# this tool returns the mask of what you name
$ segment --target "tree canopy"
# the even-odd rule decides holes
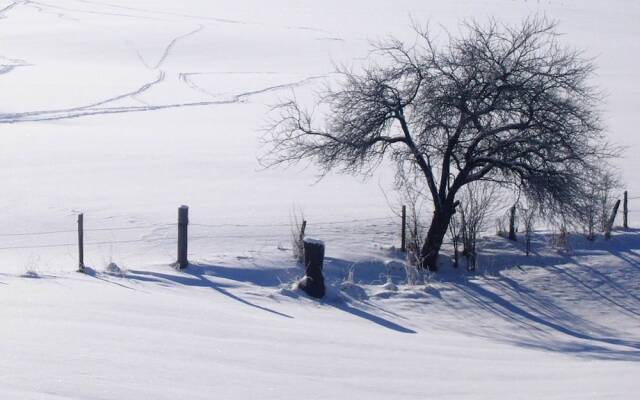
[[[294,99],[275,107],[276,117],[267,139],[273,145],[266,161],[275,164],[311,159],[325,171],[336,169],[353,173],[366,172],[376,167],[386,155],[397,163],[399,172],[417,174],[425,179],[435,212],[423,251],[429,265],[434,264],[450,217],[455,211],[455,196],[465,184],[477,181],[491,181],[507,187],[516,188],[548,212],[562,208],[565,213],[579,213],[586,180],[591,172],[610,155],[604,138],[599,109],[602,96],[589,82],[595,65],[580,52],[561,45],[555,25],[543,18],[530,18],[515,27],[493,21],[483,24],[475,22],[464,23],[458,35],[447,34],[443,44],[436,41],[428,29],[416,29],[417,41],[410,46],[395,38],[374,45],[368,65],[356,71],[340,67],[338,83],[329,87],[317,98],[320,114],[315,115]]]

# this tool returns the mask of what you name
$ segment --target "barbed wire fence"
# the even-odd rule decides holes
[[[86,264],[94,266],[96,257],[111,258],[114,246],[135,246],[138,257],[153,253],[156,258],[175,261],[176,247],[179,255],[181,246],[180,229],[180,222],[151,224],[103,226],[91,227],[103,222],[84,219],[84,214],[79,214],[77,229],[55,229],[38,231],[0,232],[0,254],[13,251],[36,251],[41,254],[40,250],[50,249],[63,251],[66,256],[77,260],[78,269],[82,272],[85,268],[84,255],[95,261]],[[210,223],[197,221],[188,223],[188,258],[205,258],[213,256],[212,252],[242,251],[241,247],[262,249],[269,246],[284,250],[290,250],[294,226],[292,222],[256,224],[246,223]],[[315,236],[328,242],[339,241],[345,246],[361,244],[363,241],[383,243],[390,246],[399,246],[401,239],[401,222],[395,215],[386,217],[343,219],[310,221],[307,231],[310,236]]]
[[[640,196],[629,196],[626,190],[623,195],[623,228],[627,230],[630,226],[630,219],[635,218],[640,218]]]
[[[248,250],[247,246],[254,248],[276,247],[281,250],[291,250],[295,225],[293,221],[278,223],[210,223],[202,221],[188,222],[188,236],[181,240],[180,221],[151,224],[85,227],[81,216],[75,229],[56,229],[39,231],[7,232],[0,233],[0,252],[5,252],[26,250],[64,249],[69,257],[74,258],[77,254],[79,270],[83,270],[85,249],[92,258],[99,256],[110,257],[114,246],[137,246],[137,256],[154,255],[165,260],[171,259],[175,260],[176,246],[179,254],[182,249],[187,258],[208,258],[213,250],[223,252]],[[340,242],[342,247],[356,246],[365,243],[378,243],[404,251],[408,225],[405,212],[384,217],[372,218],[362,218],[310,221],[307,226],[306,234],[330,242]],[[640,196],[631,196],[625,191],[622,197],[622,227],[627,230],[635,216],[640,219]],[[91,221],[92,225],[101,221]]]

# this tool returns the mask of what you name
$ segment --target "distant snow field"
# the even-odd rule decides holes
[[[405,0],[300,1],[120,0],[0,1],[0,183],[0,397],[10,399],[338,399],[343,398],[442,399],[633,399],[640,391],[640,231],[616,231],[611,241],[571,238],[572,251],[563,253],[549,246],[549,232],[535,235],[533,256],[525,258],[521,246],[493,237],[484,238],[478,272],[466,275],[450,268],[424,282],[408,286],[401,255],[392,247],[399,244],[399,220],[392,190],[393,168],[385,164],[369,179],[332,174],[319,181],[314,165],[265,170],[257,160],[270,106],[289,96],[308,97],[332,74],[335,64],[358,65],[367,55],[370,41],[391,35],[411,40],[411,20],[454,29],[465,17],[516,22],[536,12],[557,20],[565,43],[585,49],[598,65],[596,83],[606,94],[604,116],[611,141],[626,147],[617,164],[631,196],[631,226],[640,227],[639,138],[640,3],[636,1],[506,0],[465,1]],[[291,257],[291,220],[296,209],[309,221],[308,234],[326,243],[327,298],[317,303],[293,288],[304,271]],[[190,267],[180,273],[170,267],[176,256],[176,207],[190,206]],[[86,274],[77,274],[77,214],[84,213]]]

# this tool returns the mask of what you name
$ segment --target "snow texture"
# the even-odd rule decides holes
[[[334,63],[358,66],[367,55],[370,41],[391,35],[411,40],[411,19],[455,31],[462,18],[491,18],[514,23],[536,13],[558,20],[563,42],[585,49],[587,55],[596,57],[596,83],[608,93],[603,117],[612,141],[627,147],[618,164],[630,194],[631,226],[639,226],[640,186],[637,179],[640,82],[638,71],[640,3],[636,1],[518,0],[455,1],[417,0],[288,1],[132,0],[0,0],[0,122],[3,142],[0,148],[0,321],[0,397],[10,399],[333,399],[346,397],[376,399],[501,399],[528,398],[635,399],[640,387],[640,230],[616,231],[611,241],[572,238],[570,251],[553,250],[549,232],[536,234],[531,257],[525,257],[521,245],[490,237],[483,240],[478,271],[469,275],[445,265],[437,276],[421,276],[416,285],[407,285],[402,255],[391,247],[399,244],[399,219],[388,204],[394,171],[385,164],[368,180],[331,174],[319,182],[313,165],[264,171],[255,159],[263,150],[259,138],[270,106],[295,92],[297,99],[308,99],[332,73]],[[303,210],[308,234],[326,243],[327,297],[319,302],[294,289],[304,270],[291,257],[291,209]],[[176,207],[189,205],[189,268],[180,272],[171,267],[176,255]],[[76,217],[84,212],[86,274],[78,274]]]

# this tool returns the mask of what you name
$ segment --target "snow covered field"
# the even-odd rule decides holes
[[[288,257],[271,252],[251,257],[217,257],[215,261],[197,264],[180,273],[165,266],[132,266],[123,273],[43,273],[36,277],[0,274],[0,316],[3,326],[0,336],[0,393],[5,398],[50,399],[94,398],[98,399],[329,398],[341,397],[412,399],[426,398],[469,399],[558,398],[633,399],[639,388],[640,356],[640,232],[617,234],[613,246],[576,240],[573,259],[545,249],[543,236],[538,238],[535,257],[527,259],[500,239],[490,241],[481,262],[489,268],[464,280],[454,273],[442,275],[428,286],[402,286],[403,275],[392,272],[397,289],[383,285],[387,252],[372,250],[365,259],[329,257],[325,266],[331,287],[328,298],[320,304],[288,289],[302,271]],[[356,284],[343,283],[352,267]]]
[[[410,39],[410,19],[454,29],[461,19],[494,17],[511,23],[537,12],[558,20],[565,42],[585,49],[599,67],[597,82],[607,93],[605,119],[612,140],[628,148],[618,163],[631,196],[640,195],[637,170],[640,82],[638,71],[640,3],[633,1],[495,1],[290,1],[46,0],[42,1],[0,1],[0,181],[3,189],[0,203],[0,396],[13,399],[340,398],[347,395],[357,398],[636,398],[640,386],[640,231],[618,232],[611,243],[587,243],[575,237],[573,254],[563,256],[544,245],[545,235],[537,236],[537,253],[529,259],[499,239],[487,238],[480,273],[467,278],[451,271],[425,286],[405,287],[401,274],[394,275],[398,290],[383,285],[389,265],[398,265],[389,246],[397,244],[398,223],[381,189],[390,190],[391,169],[383,168],[368,180],[334,174],[315,184],[315,169],[262,170],[256,159],[268,107],[292,92],[304,97],[333,70],[333,63],[356,63],[367,55],[368,41],[390,35]],[[287,288],[302,273],[289,256],[290,212],[296,204],[310,221],[309,233],[327,241],[331,296],[317,304]],[[195,265],[180,274],[167,266],[175,258],[175,210],[181,203],[191,206],[190,257]],[[85,212],[88,276],[76,274],[75,222],[77,213]],[[103,272],[112,261],[125,272]],[[352,267],[356,284],[342,285]],[[632,213],[631,226],[640,226],[640,214]],[[640,211],[640,200],[632,200],[631,209]]]

